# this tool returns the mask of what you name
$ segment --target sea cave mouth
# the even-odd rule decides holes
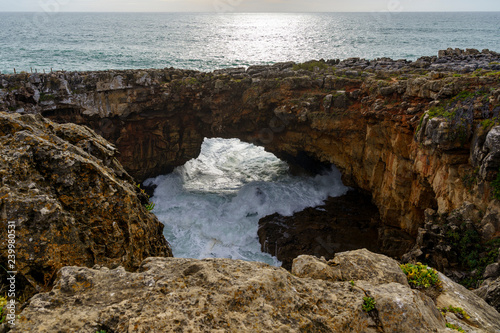
[[[205,138],[198,157],[175,169],[172,173],[149,179],[144,182],[144,186],[155,186],[151,201],[156,204],[153,211],[165,226],[164,233],[172,247],[174,256],[200,259],[214,257],[261,261],[274,265],[281,265],[280,261],[268,253],[263,252],[258,236],[259,220],[273,214],[289,216],[306,208],[322,205],[327,198],[344,195],[349,189],[342,184],[340,172],[333,166],[317,175],[293,175],[287,163],[260,147],[235,139]]]

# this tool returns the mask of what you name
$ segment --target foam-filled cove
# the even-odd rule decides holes
[[[259,218],[275,213],[288,216],[307,207],[312,207],[322,204],[327,197],[344,195],[348,188],[342,184],[340,172],[334,167],[322,174],[312,177],[289,175],[287,164],[262,148],[234,139],[224,139],[214,138],[204,140],[199,158],[190,161],[170,174],[146,180],[145,185],[157,185],[151,200],[156,204],[153,212],[165,225],[165,236],[172,246],[174,256],[199,259],[211,257],[239,259],[264,262],[275,265],[281,265],[277,259],[268,254],[261,252],[257,234]]]

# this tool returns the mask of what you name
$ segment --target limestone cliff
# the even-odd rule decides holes
[[[499,54],[486,50],[445,50],[436,57],[423,57],[414,62],[387,59],[367,60],[355,58],[342,61],[319,61],[302,64],[284,63],[223,70],[206,73],[174,69],[96,72],[4,75],[0,76],[0,107],[22,113],[40,113],[56,121],[86,124],[116,145],[121,154],[118,158],[127,170],[138,180],[168,172],[197,155],[204,137],[238,138],[261,145],[292,165],[314,170],[321,164],[334,164],[342,171],[344,183],[369,192],[378,208],[383,224],[404,230],[415,237],[424,220],[424,209],[431,208],[442,214],[461,207],[466,202],[474,204],[479,215],[476,224],[485,240],[498,237],[500,230],[498,223],[500,206],[491,182],[497,177],[500,160],[498,149],[498,113],[500,109]]]
[[[8,271],[17,271],[16,284],[17,297],[24,298],[36,292],[49,290],[59,269],[64,266],[73,265],[92,267],[97,264],[112,268],[122,266],[129,270],[136,269],[145,258],[151,256],[171,256],[171,251],[162,233],[163,225],[144,206],[144,198],[130,177],[116,159],[116,148],[89,128],[71,124],[56,124],[38,115],[23,115],[0,112],[0,237],[0,260],[5,268],[8,262],[7,256],[13,253],[14,261],[9,261]],[[8,252],[8,230],[15,230],[15,250]],[[6,282],[2,268],[2,284]]]

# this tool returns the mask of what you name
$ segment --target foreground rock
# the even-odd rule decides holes
[[[8,248],[7,237],[8,224],[15,226],[16,254],[15,266],[8,270],[17,270],[17,296],[30,295],[50,288],[57,272],[63,266],[74,265],[91,267],[96,264],[113,268],[120,265],[130,270],[137,268],[147,256],[171,256],[171,249],[162,234],[163,225],[144,206],[144,200],[134,183],[115,158],[117,153],[115,148],[88,128],[72,124],[60,125],[47,120],[39,115],[17,115],[0,112],[0,173],[2,182],[0,186],[0,262],[7,263]]]
[[[446,322],[431,298],[420,292],[409,288],[404,275],[394,260],[363,250],[339,254],[339,261],[334,264],[307,256],[299,257],[294,265],[295,276],[281,268],[272,267],[261,263],[218,259],[203,260],[164,258],[149,258],[143,261],[141,273],[129,273],[122,269],[64,267],[59,273],[54,289],[49,293],[37,294],[23,311],[13,332],[94,332],[101,330],[112,332],[339,332],[450,332],[445,326]],[[466,290],[455,293],[456,284],[446,284],[444,293],[448,298],[441,301],[440,306],[462,306],[472,317],[467,321],[455,317],[446,319],[455,321],[470,332],[499,332],[500,315],[477,296]],[[376,300],[376,310],[367,313],[362,310],[363,298],[368,295]],[[336,274],[322,274],[329,269],[334,269]]]

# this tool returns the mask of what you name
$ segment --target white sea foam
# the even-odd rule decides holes
[[[173,249],[174,256],[194,258],[221,257],[265,262],[278,265],[278,261],[270,255],[261,252],[257,236],[258,222],[260,218],[277,212],[283,215],[290,215],[305,208],[320,205],[329,196],[338,196],[344,194],[347,190],[340,180],[340,173],[334,167],[327,173],[313,177],[297,177],[288,175],[288,166],[273,155],[265,152],[263,148],[242,142],[236,139],[205,139],[200,156],[190,161],[170,174],[147,180],[146,184],[158,185],[151,200],[156,204],[154,212],[165,225],[165,235]]]

